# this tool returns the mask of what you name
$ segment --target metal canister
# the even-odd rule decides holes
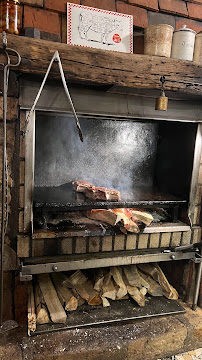
[[[174,29],[172,26],[165,24],[160,24],[156,25],[151,25],[145,28],[144,33],[144,54],[149,55],[154,55],[159,56],[170,57],[172,41],[172,38]]]
[[[200,32],[196,35],[195,41],[194,52],[194,54],[193,60],[196,64],[201,65],[202,65],[202,31]]]
[[[193,56],[195,39],[196,32],[193,30],[186,27],[186,25],[183,25],[180,29],[175,31],[173,35],[173,42],[172,46],[171,57],[174,58],[192,61],[193,60]]]

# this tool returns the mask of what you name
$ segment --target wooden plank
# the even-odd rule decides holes
[[[51,320],[55,323],[65,323],[67,318],[66,314],[60,302],[53,284],[48,274],[40,274],[39,276],[38,274],[38,279],[39,285],[41,290],[48,309],[50,314]]]
[[[15,36],[7,34],[8,43],[8,47],[16,50],[20,53],[22,60],[20,65],[17,70],[23,73],[44,75],[48,67],[50,61],[55,51],[58,50],[61,58],[66,78],[69,81],[89,84],[112,85],[152,89],[160,88],[160,77],[164,74],[170,81],[166,83],[166,89],[176,91],[180,90],[189,93],[202,94],[202,86],[185,86],[187,84],[172,82],[172,80],[202,83],[202,67],[196,65],[191,62],[176,59],[145,55],[131,54],[73,46],[41,40]],[[50,76],[53,78],[60,78],[58,64],[53,64]],[[2,34],[0,34],[0,40],[2,43]],[[17,59],[12,59],[13,63]],[[0,61],[3,59],[1,55]]]

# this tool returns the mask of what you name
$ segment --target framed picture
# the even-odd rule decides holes
[[[75,4],[71,3],[67,3],[67,44],[88,47],[129,53],[133,53],[133,16],[109,11]]]

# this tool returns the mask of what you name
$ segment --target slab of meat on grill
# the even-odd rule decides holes
[[[87,188],[85,192],[85,196],[90,199],[94,200],[109,201],[119,201],[121,200],[120,193],[119,191],[111,189],[108,189],[104,187],[94,187],[90,188]]]
[[[78,181],[80,180],[72,182],[73,188],[76,192],[80,192],[85,193],[86,189],[90,189],[90,188],[94,187],[93,184],[87,181]]]

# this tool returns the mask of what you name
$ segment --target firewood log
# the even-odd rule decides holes
[[[106,298],[102,296],[101,298],[102,300],[103,307],[107,307],[111,306],[110,303],[107,298]]]
[[[76,310],[78,306],[78,302],[76,298],[73,294],[71,290],[63,286],[60,281],[61,277],[56,273],[52,273],[51,276],[53,282],[59,298],[61,303],[67,312],[68,311],[72,311]]]
[[[127,288],[127,290],[130,296],[136,301],[139,306],[143,307],[145,304],[145,295],[141,293],[139,289],[135,286],[131,286],[125,274],[123,275],[123,279]]]
[[[157,269],[158,273],[158,281],[161,286],[163,290],[163,294],[166,298],[176,300],[178,299],[178,294],[176,290],[176,289],[173,288],[172,285],[170,285],[166,277],[161,269],[157,263],[155,263],[154,266]]]
[[[144,273],[150,276],[156,281],[158,281],[158,270],[154,267],[153,263],[149,264],[138,264],[137,267]]]
[[[131,210],[132,214],[132,218],[133,222],[134,220],[143,222],[145,225],[149,226],[153,220],[153,216],[149,213],[147,212],[134,209]]]
[[[28,282],[27,286],[28,296],[28,334],[30,337],[30,333],[35,331],[36,329],[36,319],[35,304],[34,297],[33,286],[32,282]]]
[[[78,307],[84,304],[85,302],[85,300],[77,293],[76,289],[72,288],[71,290],[73,294],[76,298],[78,302]]]
[[[50,322],[50,321],[44,298],[43,297],[42,293],[38,284],[37,282],[35,285],[35,292],[34,290],[35,296],[36,316],[36,320],[37,324],[45,324]]]
[[[99,294],[99,292],[95,291],[95,288],[94,290],[93,285],[91,281],[89,279],[88,281],[83,284],[83,285],[89,296],[88,303],[90,305],[100,305],[102,302],[101,298]]]
[[[107,210],[103,209],[95,209],[93,210],[87,211],[87,217],[91,219],[98,220],[102,221],[110,225],[114,226],[121,220],[121,216],[118,214],[114,213],[111,209]]]
[[[48,274],[42,274],[38,275],[38,282],[48,309],[50,316],[51,320],[55,323],[65,323],[67,319],[67,316],[58,297],[57,293],[53,284]]]
[[[118,286],[119,287],[116,296],[118,298],[123,298],[127,293],[127,289],[123,280],[122,275],[122,271],[121,267],[115,266],[110,268],[112,276],[115,282]]]
[[[148,293],[153,296],[163,296],[163,291],[160,285],[148,275],[145,274],[139,270],[140,275],[144,278],[149,285]]]
[[[114,300],[115,300],[117,295],[117,291],[114,284],[113,279],[111,277],[111,272],[108,272],[110,273],[105,276],[103,285],[102,290],[102,297],[108,298]]]
[[[87,301],[88,303],[89,298],[89,294],[85,287],[86,281],[84,284],[80,285],[81,284],[75,285],[75,289],[81,298]]]
[[[59,273],[57,273],[58,278],[61,284],[66,287],[68,288],[72,288],[73,286],[73,285],[69,279],[68,276],[61,272]]]
[[[102,269],[99,269],[95,276],[95,278],[94,289],[99,292],[101,291],[103,285],[104,279],[104,273]]]
[[[148,289],[149,289],[149,285],[143,277],[141,277],[136,266],[137,265],[128,265],[123,267],[123,270],[128,281],[131,286],[135,286],[139,288],[144,287]]]
[[[85,283],[88,280],[86,276],[79,270],[78,270],[70,276],[69,279],[73,286],[77,285],[81,285]]]

